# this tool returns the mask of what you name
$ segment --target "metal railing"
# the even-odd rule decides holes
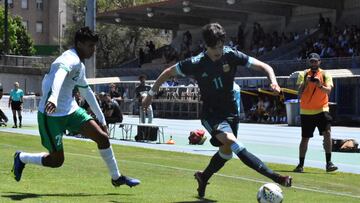
[[[39,96],[31,95],[27,95],[23,97],[23,111],[28,112],[30,112],[37,111],[39,102],[40,101],[40,97]],[[9,95],[4,95],[0,101],[0,108],[3,109],[9,108],[8,105],[9,99]]]

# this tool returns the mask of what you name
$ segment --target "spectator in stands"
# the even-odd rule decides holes
[[[330,20],[330,18],[326,18],[325,25],[325,30],[324,34],[327,36],[330,35],[330,34],[332,30],[332,24]]]
[[[262,97],[259,97],[258,100],[256,112],[257,112],[257,122],[262,122],[266,121],[267,117],[267,113],[264,100]]]
[[[323,17],[321,13],[319,14],[318,27],[323,31],[325,30],[323,30],[325,27],[325,18]]]
[[[203,41],[201,40],[199,40],[197,46],[196,50],[194,52],[195,55],[197,55],[205,50]]]
[[[298,40],[300,37],[298,33],[296,31],[294,35],[294,40]]]
[[[275,123],[285,123],[286,121],[286,110],[284,101],[285,99],[284,94],[280,94],[279,97],[274,99],[274,101],[271,113],[271,121]]]
[[[190,46],[189,48],[185,43],[181,43],[180,46],[180,59],[184,59],[191,56]]]
[[[130,97],[129,92],[129,88],[126,87],[123,94],[123,99],[129,99]]]
[[[265,33],[263,29],[260,24],[255,22],[253,28],[253,34],[250,47],[250,51],[255,55],[258,56],[262,55],[267,52],[275,50],[277,48],[283,44],[291,42],[300,38],[300,36],[296,33],[290,33],[288,38],[284,32],[283,32],[281,36],[275,31],[276,32],[270,33]]]
[[[156,48],[154,43],[152,42],[154,41],[150,41],[148,45],[149,47],[149,52],[151,56],[152,58],[155,51]]]
[[[323,136],[323,146],[325,151],[326,163],[326,171],[331,172],[338,169],[331,161],[332,144],[331,137],[331,123],[332,119],[329,112],[329,95],[333,86],[332,76],[320,68],[320,56],[315,53],[311,53],[309,57],[310,69],[307,69],[299,74],[297,82],[299,86],[299,94],[301,101],[300,105],[301,125],[302,136],[299,148],[299,164],[294,170],[294,172],[303,172],[304,162],[308,144],[310,137],[312,139],[315,128],[318,127],[319,134]]]
[[[167,88],[167,99],[178,99],[180,95],[179,94],[179,88]],[[170,77],[168,81],[165,83],[167,83],[167,87],[175,87],[179,86],[179,84],[176,77]]]
[[[170,45],[166,45],[168,46],[165,46],[163,53],[163,56],[167,64],[168,64],[173,61],[178,59],[178,54],[177,54],[175,49]]]
[[[120,106],[115,98],[111,98],[110,94],[106,94],[101,97],[101,104],[102,108],[105,118],[107,124],[120,123],[123,121],[123,115]]]
[[[8,119],[7,117],[1,109],[0,110],[0,126],[2,125],[7,126]],[[0,84],[0,100],[2,99],[3,95],[3,87],[1,83]]]
[[[80,92],[76,86],[73,90],[73,96],[75,100],[79,107],[80,105],[80,108],[83,104],[85,100],[84,100],[82,96],[81,98]]]
[[[146,123],[146,117],[148,122],[148,123],[152,123],[153,115],[153,110],[151,105],[147,106],[146,107],[142,105],[142,100],[148,93],[148,92],[151,88],[151,86],[145,84],[146,78],[146,76],[145,75],[141,75],[139,78],[140,83],[135,89],[135,94],[138,100],[139,112],[139,117],[140,123]]]
[[[239,50],[243,50],[244,48],[244,42],[245,38],[244,35],[244,31],[241,25],[238,26],[237,37],[237,42],[238,48]]]
[[[84,97],[82,97],[78,88],[76,88],[78,87],[74,88],[73,93],[74,98],[79,107],[83,108],[88,114],[94,118],[96,118],[95,114],[92,111],[89,104],[87,102]],[[98,98],[97,100],[100,105]]]
[[[170,77],[170,80],[167,81],[169,87],[170,86],[178,86],[179,84],[176,77]]]
[[[187,48],[188,46],[189,50],[192,44],[192,36],[189,30],[188,29],[185,33],[184,31],[183,37],[183,41]]]
[[[236,69],[240,65],[246,67],[264,71],[267,75],[271,82],[271,87],[275,92],[280,92],[273,69],[268,65],[254,58],[248,56],[240,52],[229,47],[224,46],[226,36],[225,31],[221,25],[217,23],[212,23],[205,25],[202,29],[202,33],[206,46],[207,51],[202,53],[197,56],[183,60],[172,66],[164,70],[160,75],[151,89],[143,100],[144,109],[151,104],[153,96],[158,92],[160,85],[169,78],[176,75],[187,76],[193,76],[198,82],[201,93],[201,99],[203,102],[202,117],[202,123],[212,136],[210,141],[213,146],[219,147],[219,151],[215,153],[206,169],[202,172],[198,171],[194,175],[198,183],[198,196],[202,199],[205,195],[205,189],[211,176],[222,168],[228,160],[232,158],[234,152],[242,162],[259,173],[284,186],[290,187],[292,178],[288,176],[281,176],[270,169],[259,159],[254,155],[247,151],[246,147],[236,138],[238,128],[239,116],[236,103],[233,92],[233,86]]]
[[[258,118],[257,111],[257,102],[255,101],[253,101],[252,105],[249,110],[247,116],[248,114],[247,118],[248,116],[248,120],[252,121],[257,122]]]
[[[360,37],[360,32],[356,25],[349,26],[345,25],[342,32],[338,27],[334,26],[333,29],[327,19],[327,28],[322,31],[318,39],[308,39],[302,49],[299,53],[298,58],[306,59],[309,54],[314,52],[320,54],[321,57],[325,58],[338,57],[342,57],[357,56],[359,55],[360,45],[359,41]]]
[[[11,107],[13,115],[13,119],[14,123],[13,128],[17,128],[18,127],[17,122],[17,118],[16,113],[17,113],[19,120],[19,128],[23,127],[22,126],[22,114],[23,102],[23,98],[24,94],[22,89],[19,88],[19,82],[15,82],[14,85],[14,89],[11,90],[10,93],[9,101],[8,106]]]
[[[140,47],[139,52],[139,65],[140,69],[143,63],[144,65],[145,61],[145,53],[142,47],[141,49]]]
[[[195,100],[198,96],[197,87],[198,87],[195,79],[191,78],[189,80],[189,84],[187,85],[187,89],[186,93],[185,98],[189,100]]]
[[[150,51],[150,46],[149,41],[146,41],[145,44],[145,55],[149,55]]]
[[[118,103],[119,104],[120,104],[122,100],[122,96],[120,92],[117,91],[117,88],[115,84],[113,83],[112,82],[109,86],[109,94],[111,98],[111,99],[115,99]]]
[[[305,28],[304,33],[305,37],[306,36],[310,34],[309,32],[309,29],[307,28]]]

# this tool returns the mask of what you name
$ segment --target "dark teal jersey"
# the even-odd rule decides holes
[[[207,117],[208,113],[215,114],[222,117],[238,114],[237,107],[233,92],[233,84],[237,66],[243,66],[250,67],[251,61],[250,57],[243,53],[225,46],[223,50],[223,55],[220,60],[212,61],[205,52],[201,53],[198,55],[181,61],[176,64],[177,74],[184,76],[191,76],[197,80],[201,95],[201,99],[203,102],[203,117]]]

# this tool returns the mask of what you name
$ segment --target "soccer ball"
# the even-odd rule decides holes
[[[281,188],[277,185],[273,183],[267,183],[265,184],[259,188],[257,195],[257,199],[259,203],[281,203],[283,200],[283,196]]]

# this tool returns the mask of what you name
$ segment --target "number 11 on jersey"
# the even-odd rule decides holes
[[[213,81],[215,85],[216,89],[218,89],[223,88],[223,84],[221,78],[222,77],[216,77],[218,78],[214,78]]]

